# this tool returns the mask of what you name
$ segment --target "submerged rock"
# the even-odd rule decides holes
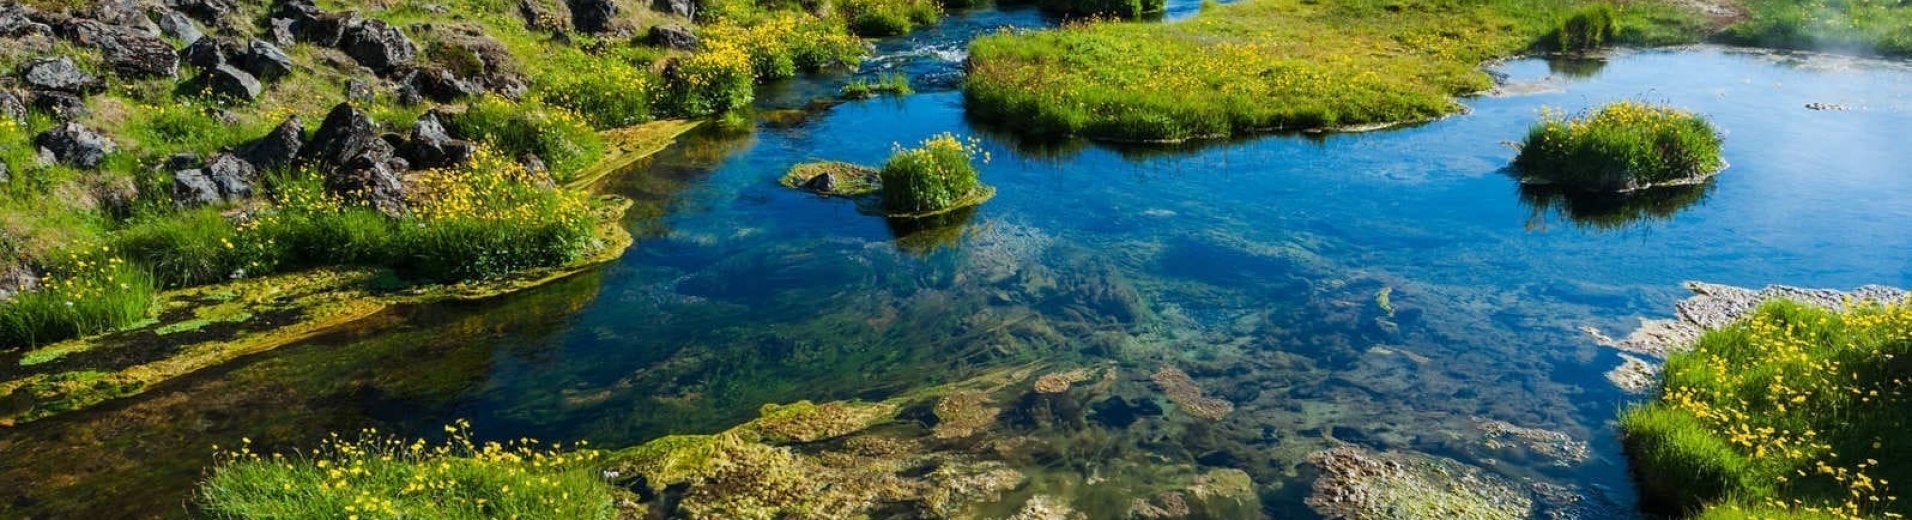
[[[875,424],[890,419],[896,411],[896,406],[884,403],[860,404],[832,402],[817,406],[806,400],[788,405],[766,404],[760,413],[760,418],[755,424],[765,435],[766,439],[776,442],[795,442],[806,443],[840,437],[861,431]]]
[[[950,439],[968,437],[982,430],[992,427],[1001,412],[1001,408],[988,406],[992,402],[988,396],[980,392],[961,392],[941,398],[933,408],[937,422],[932,430],[933,437],[940,439]]]
[[[1315,511],[1328,518],[1351,520],[1520,520],[1526,518],[1535,505],[1532,496],[1516,484],[1478,468],[1447,459],[1402,452],[1376,453],[1349,446],[1342,446],[1308,455],[1308,461],[1322,472],[1306,502]]]
[[[1233,403],[1222,399],[1204,397],[1203,392],[1185,372],[1173,367],[1165,366],[1150,377],[1167,396],[1169,400],[1177,405],[1183,411],[1195,417],[1218,421],[1233,410]]]

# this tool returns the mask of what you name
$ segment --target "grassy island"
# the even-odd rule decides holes
[[[880,169],[881,197],[884,211],[895,216],[939,213],[954,208],[975,205],[993,194],[993,188],[980,183],[974,161],[979,154],[987,161],[987,153],[981,151],[977,140],[963,141],[950,134],[942,134],[925,140],[916,148],[899,148]]]
[[[1556,34],[1576,3],[1559,0],[1458,3],[1432,0],[1359,0],[1335,2],[1308,0],[1258,0],[1209,7],[1192,19],[1167,23],[1108,22],[1072,24],[1056,30],[997,34],[973,42],[971,74],[964,90],[969,109],[984,120],[1012,124],[1021,131],[1042,136],[1072,136],[1121,141],[1169,141],[1222,137],[1268,131],[1355,127],[1437,118],[1461,110],[1453,97],[1489,88],[1492,79],[1478,67],[1483,61],[1549,45],[1545,37]],[[1662,3],[1640,2],[1612,8],[1617,33],[1602,36],[1602,42],[1654,44],[1692,40],[1700,19]]]
[[[1600,192],[1626,192],[1660,186],[1698,184],[1726,166],[1721,156],[1722,136],[1705,117],[1675,108],[1622,100],[1573,118],[1549,109],[1530,130],[1513,162],[1525,182],[1557,185],[1571,189]]]
[[[1912,352],[1912,304],[1864,305],[1838,313],[1784,301],[1768,303],[1746,320],[1703,335],[1692,350],[1668,358],[1660,397],[1652,403],[1625,411],[1621,419],[1625,449],[1633,460],[1646,501],[1670,512],[1692,513],[1703,519],[1804,518],[1820,519],[1898,518],[1912,510],[1896,497],[1899,483],[1912,480],[1912,439],[1903,434],[1911,426],[1905,361]]]

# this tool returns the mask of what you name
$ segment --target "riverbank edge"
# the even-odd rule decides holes
[[[377,315],[398,306],[487,299],[534,288],[576,275],[620,258],[635,241],[622,222],[634,201],[615,195],[601,195],[592,204],[597,218],[596,239],[601,245],[591,253],[562,266],[524,270],[502,278],[381,291],[376,287],[389,281],[388,270],[362,267],[326,267],[253,279],[167,291],[160,296],[161,318],[112,332],[68,340],[20,352],[18,366],[47,364],[66,356],[106,349],[167,348],[138,343],[217,327],[231,330],[231,336],[172,344],[170,355],[103,373],[89,369],[35,373],[0,383],[0,429],[91,407],[107,401],[139,395],[159,383],[304,340]],[[663,120],[600,132],[612,146],[609,152],[562,189],[589,190],[602,180],[662,151],[705,122],[701,120]]]

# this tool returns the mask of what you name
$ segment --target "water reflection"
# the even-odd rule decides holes
[[[1699,185],[1662,187],[1625,193],[1609,193],[1589,192],[1548,185],[1518,184],[1518,196],[1522,205],[1530,210],[1527,226],[1530,230],[1546,229],[1549,220],[1564,220],[1579,228],[1600,231],[1612,231],[1636,228],[1671,219],[1680,212],[1703,201],[1714,191],[1717,178],[1712,178]]]
[[[976,212],[976,206],[967,206],[939,214],[923,217],[883,217],[898,249],[920,256],[928,255],[944,248],[954,248],[962,239]]]
[[[1607,59],[1603,57],[1572,57],[1557,56],[1549,57],[1546,61],[1550,74],[1568,79],[1585,79],[1594,77],[1607,66]]]

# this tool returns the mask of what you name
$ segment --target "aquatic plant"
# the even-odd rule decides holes
[[[880,171],[882,203],[887,212],[908,214],[934,212],[974,203],[979,193],[990,188],[980,183],[974,161],[979,154],[987,163],[989,154],[980,149],[980,141],[973,138],[965,142],[951,134],[945,133],[926,139],[918,148],[904,148],[899,145]]]
[[[906,74],[899,72],[884,74],[874,80],[862,78],[857,78],[842,87],[840,91],[840,96],[846,99],[858,100],[871,98],[880,95],[891,95],[900,96],[913,93],[913,89]]]
[[[1724,167],[1721,151],[1722,136],[1706,118],[1675,108],[1624,100],[1572,118],[1557,110],[1544,110],[1540,121],[1531,127],[1513,163],[1525,181],[1552,184],[1588,191],[1612,192],[1631,191],[1650,187],[1698,183]]]
[[[1702,335],[1688,352],[1673,354],[1666,363],[1660,397],[1651,403],[1627,409],[1620,418],[1624,445],[1638,472],[1645,499],[1670,511],[1698,512],[1702,518],[1899,518],[1908,511],[1893,492],[1893,484],[1912,477],[1912,440],[1901,434],[1907,427],[1908,384],[1898,359],[1912,353],[1912,303],[1856,303],[1841,313],[1781,300],[1765,304],[1748,319]]]
[[[1611,5],[1603,3],[1592,3],[1580,7],[1560,22],[1551,37],[1547,38],[1553,50],[1565,52],[1583,53],[1601,48],[1617,37],[1621,29],[1617,10]]]
[[[1055,30],[1003,32],[979,38],[971,44],[970,72],[964,85],[966,108],[981,119],[1033,136],[1157,142],[1212,138],[1278,130],[1328,129],[1418,121],[1444,116],[1460,109],[1452,97],[1489,88],[1493,80],[1478,68],[1482,61],[1527,50],[1554,27],[1557,14],[1573,4],[1564,0],[1471,2],[1364,0],[1317,2],[1309,0],[1263,0],[1210,7],[1191,19],[1172,23],[1092,22],[1067,24]],[[1696,33],[1685,29],[1695,17],[1663,3],[1634,3],[1618,13],[1628,31],[1612,41],[1632,43],[1690,42]]]
[[[213,518],[245,519],[268,518],[380,518],[413,517],[453,519],[522,518],[610,519],[616,514],[613,489],[602,481],[594,464],[601,454],[581,442],[569,448],[560,443],[545,444],[531,438],[501,442],[478,442],[472,438],[469,422],[461,420],[445,427],[447,438],[441,443],[382,435],[375,429],[362,430],[354,439],[332,434],[310,452],[255,454],[248,438],[239,447],[217,451],[211,475],[200,485],[196,502]]]

